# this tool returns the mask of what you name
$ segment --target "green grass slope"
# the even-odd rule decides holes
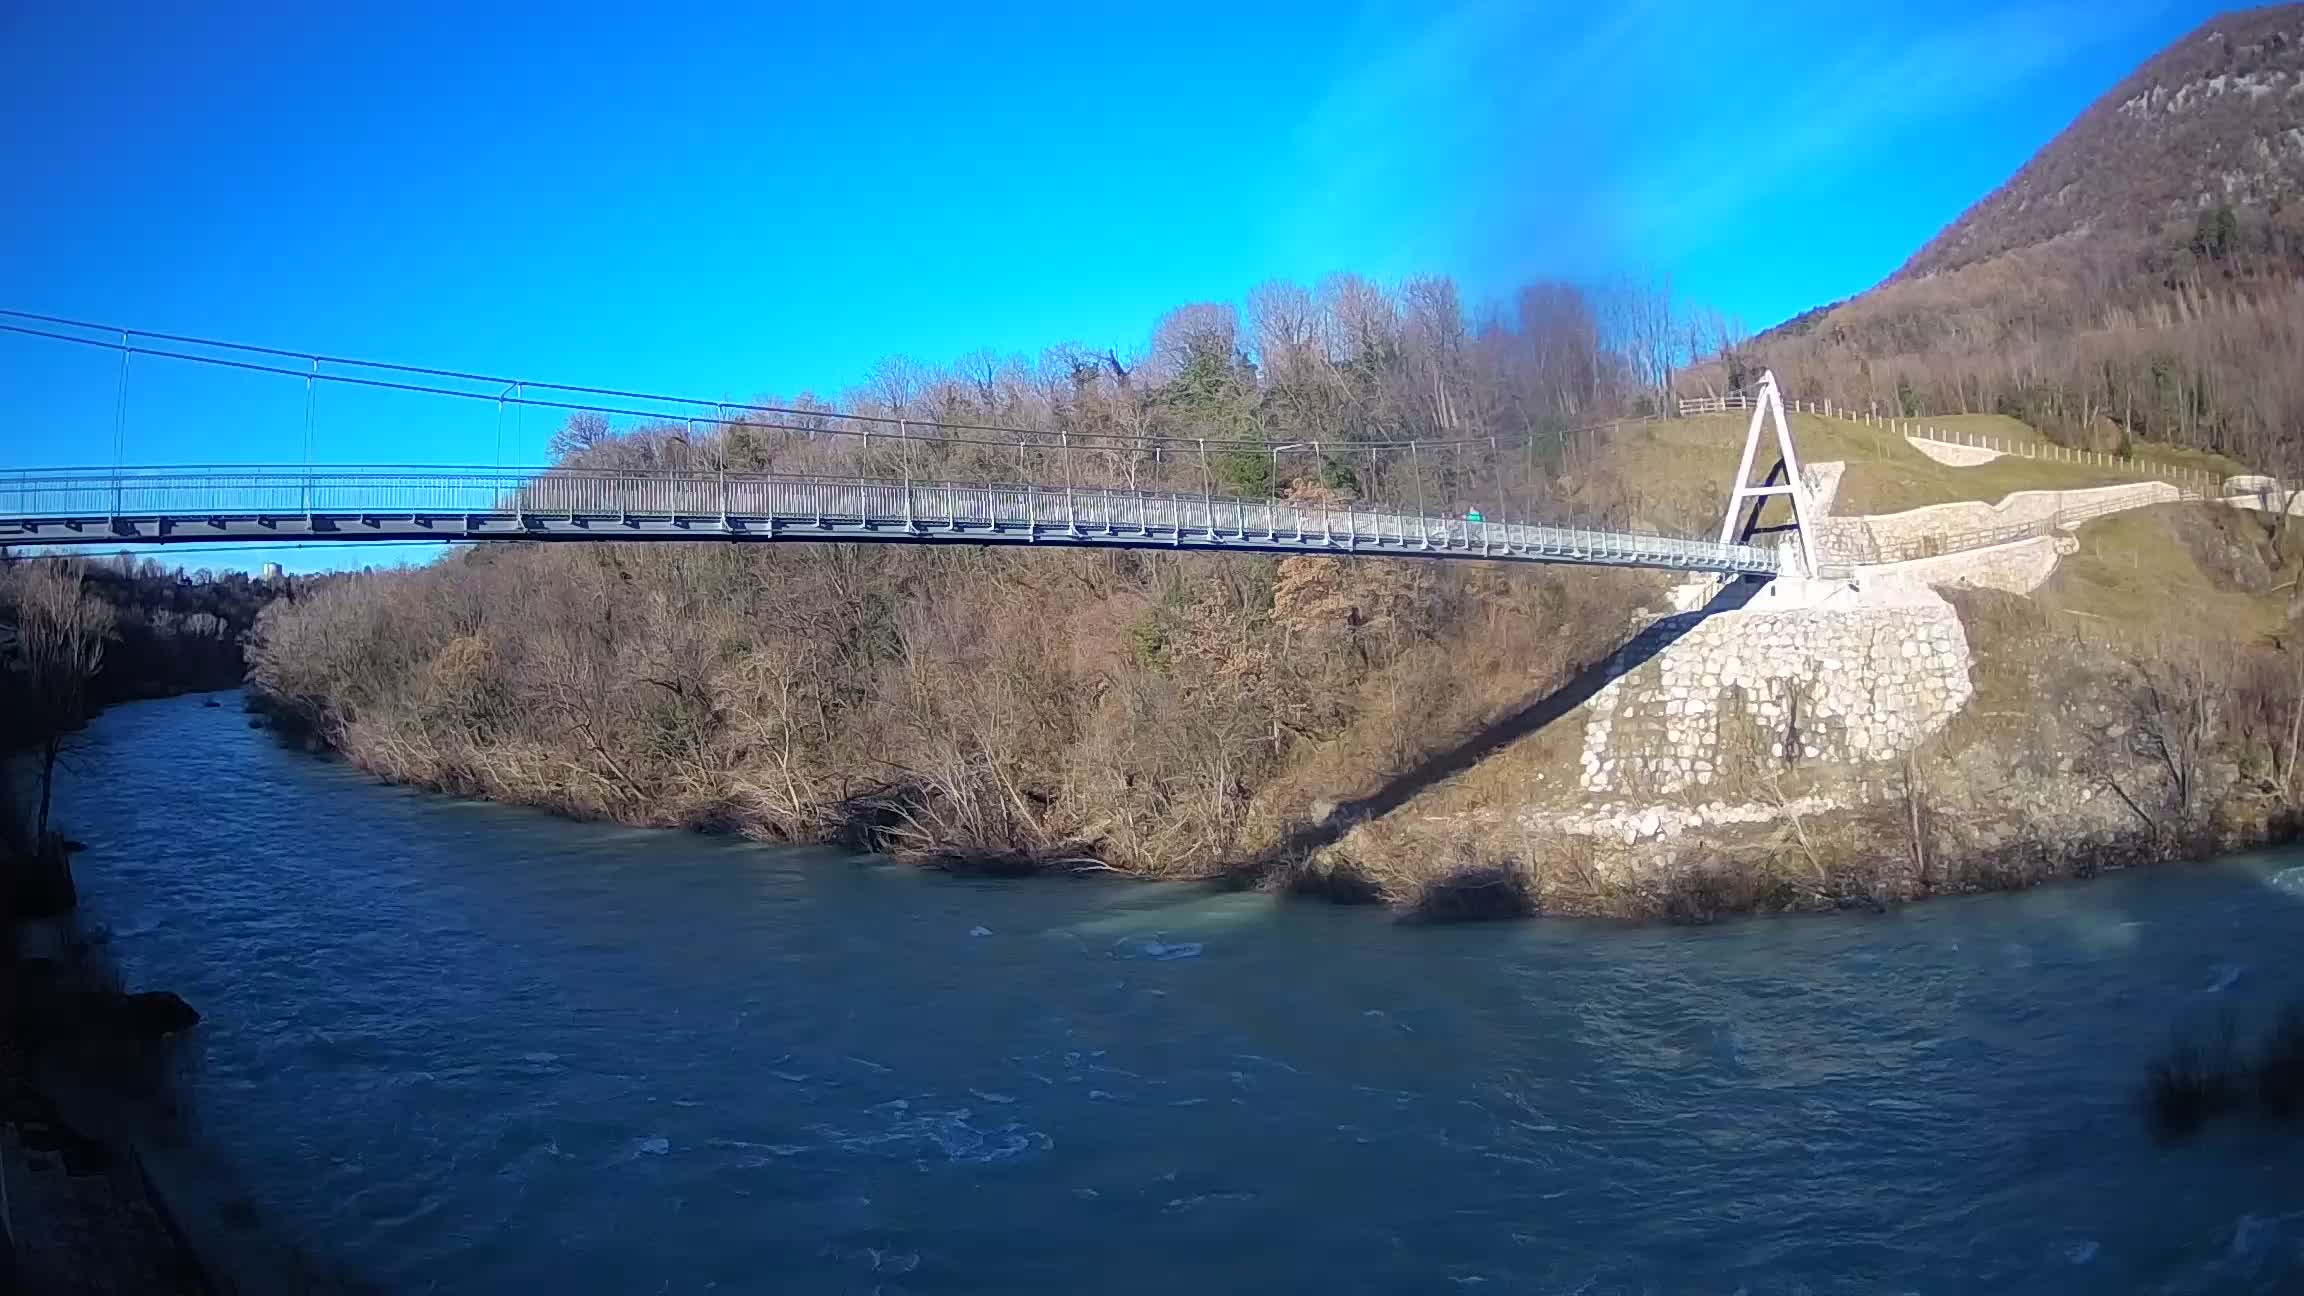
[[[1902,434],[1841,418],[1796,413],[1790,421],[1797,451],[1806,463],[1838,461],[1847,465],[1834,510],[1839,515],[1881,514],[1954,501],[1997,502],[2013,492],[2031,490],[2070,490],[2124,484],[2146,479],[2138,470],[2008,456],[1975,467],[1954,467],[1937,462],[1912,447]],[[1716,523],[1747,432],[1746,415],[1727,414],[1626,424],[1614,435],[1603,487],[1633,499],[1644,521],[1683,528]],[[2009,443],[2045,443],[2038,431],[2004,416],[1972,415],[1926,421],[1940,430],[1990,436]],[[2220,457],[2159,446],[2138,448],[2137,459],[2226,476],[2243,470]],[[1768,522],[1783,521],[1783,505],[1771,503]],[[1764,443],[1761,465],[1774,463],[1774,445]]]

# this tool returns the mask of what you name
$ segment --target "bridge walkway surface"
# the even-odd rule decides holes
[[[1634,567],[1741,575],[1775,575],[1777,552],[1760,546],[1599,529],[1404,512],[1378,507],[1031,483],[999,484],[860,478],[381,466],[316,469],[216,467],[26,470],[0,476],[0,544],[82,546],[184,542],[317,540],[796,541],[995,544],[1463,559]]]

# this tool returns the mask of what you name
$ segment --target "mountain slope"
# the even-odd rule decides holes
[[[1896,275],[1857,297],[1804,313],[1685,375],[1685,386],[1735,386],[1766,365],[1800,393],[1906,414],[1992,413],[2017,417],[2063,442],[2113,450],[2134,436],[2207,450],[2284,475],[2304,475],[2304,3],[2220,16],[2167,48],[2107,93],[2012,177],[1928,243]]]
[[[2188,226],[2218,206],[2272,212],[2304,195],[2304,3],[2220,15],[2163,51],[2097,101],[2008,181],[1935,237],[1893,277],[1900,280],[1941,273],[2077,232],[2146,231],[2172,223]]]

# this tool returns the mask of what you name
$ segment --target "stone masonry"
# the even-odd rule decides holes
[[[1868,567],[1861,575],[1867,590],[1963,587],[1993,589],[2024,596],[2033,593],[2052,575],[2061,558],[2078,551],[2078,540],[2069,534],[2059,533],[1985,548]]]
[[[1580,785],[1590,794],[1672,796],[1726,782],[1739,768],[1782,768],[1787,764],[1857,765],[1896,759],[1940,729],[1971,697],[1969,648],[1955,611],[1942,598],[1925,589],[1880,594],[1850,605],[1770,611],[1751,609],[1667,617],[1640,633],[1614,660],[1620,673],[1589,702]]]
[[[1812,605],[1772,600],[1709,614],[1694,609],[1725,591],[1721,583],[1691,583],[1673,593],[1674,614],[1652,624],[1611,660],[1612,679],[1588,702],[1579,786],[1602,803],[1737,794],[1737,774],[1804,765],[1858,767],[1897,760],[1944,726],[1971,699],[1970,653],[1958,616],[1935,587],[1965,585],[2027,594],[2038,587],[2076,544],[2069,535],[2041,535],[1983,549],[1860,568],[1852,583],[1778,581],[1827,593]],[[1894,514],[1830,521],[1870,530],[1875,546],[2048,520],[2064,512],[2138,507],[2178,497],[2177,488],[2159,481],[2078,490],[2017,492],[1996,503],[1957,501]],[[1845,465],[1826,461],[1806,465],[1805,476],[1820,515],[1829,519]],[[1970,446],[1913,442],[1937,461],[1967,467],[1996,457]],[[1797,577],[1795,539],[1785,535],[1786,572]],[[1661,829],[1645,820],[1626,831]],[[1643,813],[1655,818],[1667,812],[1651,804]]]
[[[2070,510],[2085,516],[2176,501],[2182,496],[2177,486],[2158,481],[2061,491],[2035,490],[2013,492],[1998,502],[1960,501],[1927,506],[1890,514],[1876,514],[1850,520],[1865,528],[1884,552],[1931,539],[1951,540],[1967,533],[2047,522]]]

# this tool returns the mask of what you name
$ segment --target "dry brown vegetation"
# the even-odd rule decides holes
[[[1510,573],[1446,564],[838,546],[594,546],[485,548],[415,572],[365,574],[266,613],[252,681],[365,766],[395,780],[628,822],[731,828],[767,838],[842,841],[953,862],[1024,855],[1046,862],[1095,861],[1153,875],[1212,874],[1260,850],[1317,801],[1360,796],[1592,654],[1606,653],[1630,612],[1642,578],[1607,572]]]
[[[88,683],[97,673],[116,620],[114,608],[87,590],[78,565],[43,561],[15,574],[9,589],[24,674],[24,710],[39,738],[39,795],[35,823],[35,842],[47,839],[56,766],[65,736],[79,725],[88,708]]]
[[[265,616],[255,683],[362,764],[396,780],[596,817],[896,850],[932,866],[999,874],[1110,867],[1148,876],[1228,878],[1440,920],[1550,912],[1702,919],[1728,912],[1848,907],[2033,882],[2274,833],[2304,789],[2296,751],[2304,694],[2276,589],[2292,568],[2269,529],[2245,515],[2168,507],[2096,533],[2039,600],[1981,593],[1957,596],[1979,658],[1976,702],[1870,808],[1662,850],[1632,869],[1596,844],[1512,827],[1547,775],[1573,772],[1574,723],[1522,731],[1512,721],[1613,648],[1650,581],[1637,575],[1425,563],[843,546],[521,546],[474,550],[427,569],[351,577]],[[2100,792],[2094,820],[2028,832],[2032,787]],[[1788,803],[1813,786],[1755,766],[1732,796]],[[2135,595],[2117,634],[2095,610]]]
[[[6,726],[0,759],[21,743],[33,749],[33,808],[28,815],[19,809],[13,771],[0,762],[0,883],[0,915],[40,916],[70,906],[71,892],[62,843],[49,822],[60,757],[89,709],[89,685],[99,668],[116,619],[113,607],[88,590],[81,564],[51,561],[0,567],[0,708]]]
[[[1657,578],[1634,573],[1422,562],[891,546],[884,545],[506,545],[462,552],[426,569],[345,578],[266,612],[252,651],[252,682],[284,714],[387,778],[581,815],[896,850],[937,866],[1006,872],[1111,867],[1153,876],[1259,876],[1274,846],[1330,804],[1403,799],[1436,774],[1434,754],[1475,748],[1486,727],[1613,648]],[[867,472],[950,479],[1064,479],[1190,491],[1267,490],[1276,463],[1283,493],[1342,506],[1369,499],[1561,514],[1614,508],[1578,477],[1603,442],[1546,435],[1575,416],[1652,394],[1665,375],[1642,363],[1633,331],[1612,342],[1598,300],[1557,287],[1529,293],[1512,324],[1467,325],[1444,282],[1413,283],[1396,295],[1344,279],[1317,293],[1271,287],[1254,298],[1251,342],[1226,310],[1192,307],[1164,323],[1142,359],[1060,354],[1043,367],[970,362],[947,374],[889,365],[845,405],[858,411],[1114,436],[1059,462],[1048,449],[834,437],[756,423],[615,430],[579,415],[558,444],[564,463],[588,467]],[[1202,456],[1150,438],[1205,435],[1284,447],[1314,440],[1321,446],[1278,456],[1232,447]],[[1369,448],[1406,439],[1466,442],[1439,453]]]
[[[1579,670],[1611,653],[1661,580],[1633,573],[1419,562],[882,546],[530,544],[472,549],[426,569],[349,577],[266,613],[252,652],[252,681],[283,715],[389,779],[593,817],[893,850],[935,867],[1004,874],[1113,868],[1151,877],[1217,877],[1452,919],[1543,911],[1700,918],[1723,912],[1839,906],[2026,882],[2162,850],[2223,804],[2222,791],[2167,812],[2166,768],[2119,763],[2120,790],[2151,809],[2118,831],[2057,846],[1963,839],[1966,779],[1951,741],[1908,774],[1908,795],[1862,814],[1803,820],[1628,871],[1586,845],[1513,832],[1481,813],[1526,802],[1543,779],[1572,768],[1576,725],[1527,723]],[[1150,354],[934,373],[897,365],[844,404],[866,412],[1105,434],[1064,462],[1047,449],[845,438],[759,423],[618,429],[578,416],[560,439],[563,463],[582,467],[1060,478],[1186,491],[1271,489],[1332,504],[1466,500],[1497,514],[1592,515],[1673,531],[1708,523],[1741,426],[1733,420],[1646,421],[1554,435],[1570,416],[1653,398],[1641,368],[1557,299],[1516,325],[1454,331],[1349,282],[1323,296],[1261,294],[1250,342],[1226,312],[1195,308],[1164,323]],[[1877,508],[2071,481],[2033,462],[1946,470],[1873,430],[1803,417],[1812,452],[1853,461],[1845,490]],[[2195,590],[2259,611],[2263,586],[2137,564],[2168,546],[2096,543],[2046,601],[2066,623],[2121,599],[2159,625]],[[2027,626],[1978,624],[1971,636],[2027,659],[2061,653]],[[1291,451],[1178,451],[1195,432]],[[2025,760],[2031,735],[1978,734],[1977,743]],[[1461,442],[1438,455],[1371,444],[1411,438]],[[2225,691],[2209,746],[2229,742]],[[2108,657],[2087,667],[2099,684],[2123,668]],[[2251,610],[2251,644],[2276,629]],[[1747,788],[1789,802],[1799,789]]]
[[[2276,475],[2296,476],[2304,449],[2295,429],[2304,424],[2304,258],[2291,249],[2246,272],[2203,264],[2155,276],[2144,244],[2102,239],[2021,251],[1924,280],[1893,282],[1802,325],[1789,326],[1752,343],[1726,366],[1743,375],[1771,366],[1799,391],[1904,418],[1993,412],[2024,420],[2062,443],[2125,453],[2142,440],[2212,452]],[[2083,269],[2106,280],[2096,285],[2068,282]]]
[[[1953,593],[1976,653],[1975,696],[1939,744],[1938,784],[1977,803],[1993,779],[2085,788],[2103,795],[2101,816],[2145,855],[2178,855],[2286,834],[2304,803],[2304,773],[2298,770],[2297,740],[2304,735],[2304,646],[2288,600],[2300,564],[2290,534],[2248,514],[2191,506],[2166,506],[2093,524],[2082,531],[2082,546],[2033,599],[1978,591]]]

